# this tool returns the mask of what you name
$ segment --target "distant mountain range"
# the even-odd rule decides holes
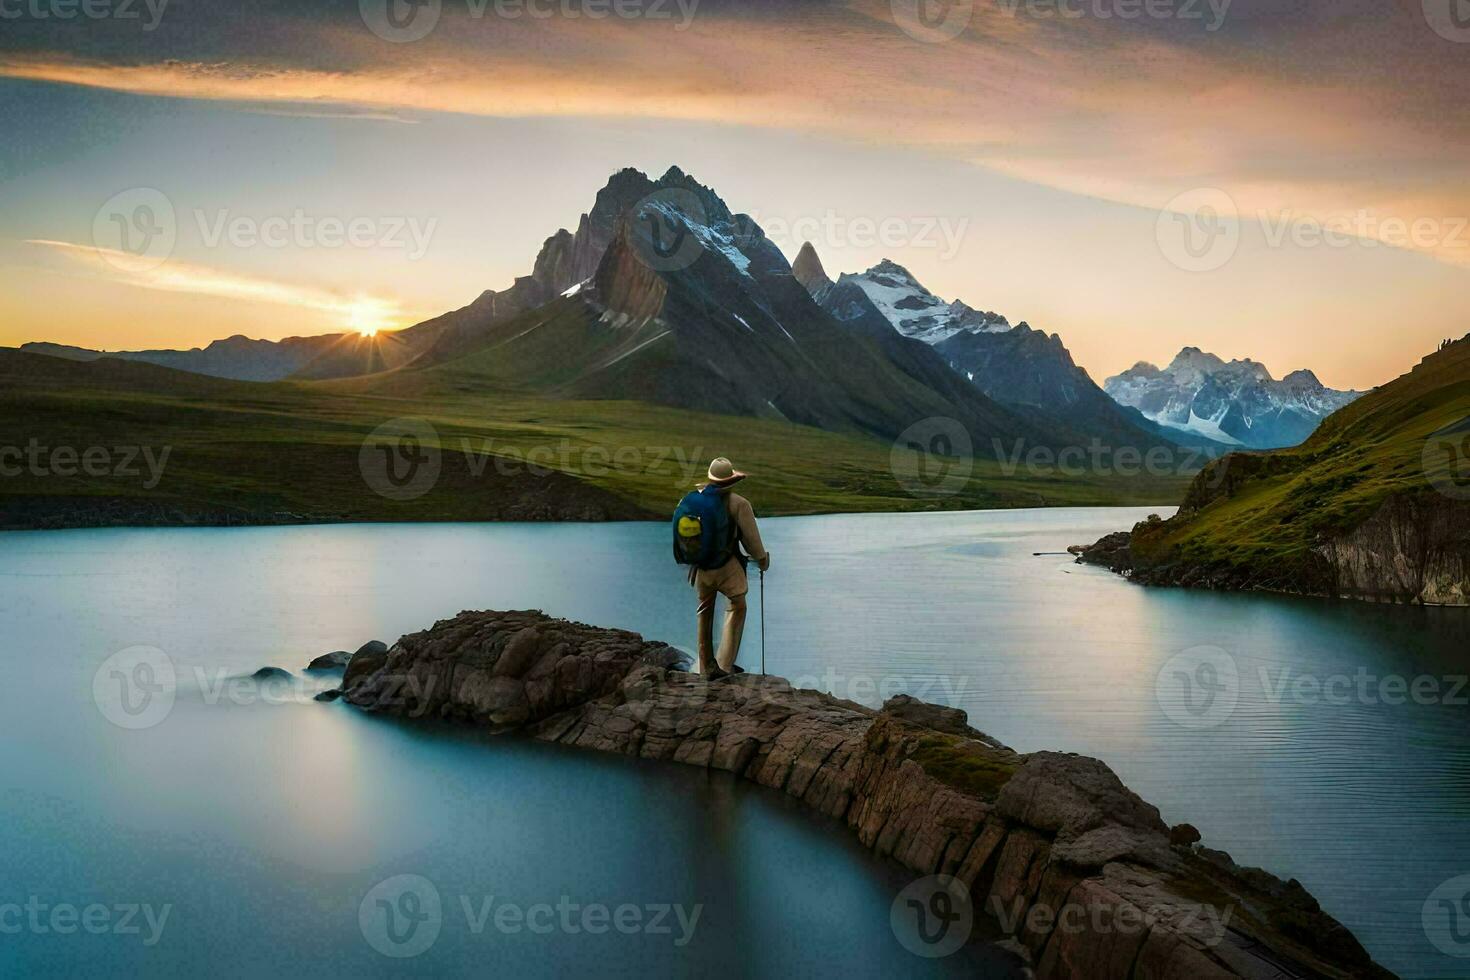
[[[1324,418],[1360,397],[1362,392],[1327,389],[1310,370],[1296,370],[1278,382],[1261,363],[1247,359],[1228,361],[1194,347],[1185,347],[1164,370],[1144,361],[1104,382],[1105,391],[1121,404],[1135,408],[1152,421],[1176,430],[1196,434],[1233,446],[1257,449],[1273,449],[1298,445],[1313,433]]]
[[[958,300],[946,302],[929,291],[905,268],[887,259],[860,274],[843,274],[834,282],[828,277],[812,244],[803,244],[792,270],[821,306],[840,322],[888,325],[901,335],[930,344],[948,365],[987,396],[1025,416],[1095,438],[1110,446],[1177,444],[1218,453],[1225,446],[1200,434],[1166,430],[1134,409],[1117,404],[1076,364],[1059,336],[1036,330],[1024,322],[1012,326],[1004,315],[975,309]]]
[[[657,181],[632,168],[614,173],[575,227],[549,235],[525,275],[503,290],[487,290],[468,305],[408,328],[370,338],[347,333],[270,342],[234,336],[200,349],[106,353],[51,344],[27,344],[22,350],[79,360],[111,357],[242,381],[343,379],[456,364],[480,386],[583,399],[625,399],[694,410],[780,419],[837,431],[856,431],[891,438],[926,417],[952,418],[964,425],[982,455],[1002,444],[1190,447],[1217,452],[1232,444],[1265,445],[1294,436],[1299,442],[1338,395],[1295,374],[1264,394],[1228,384],[1229,371],[1147,372],[1143,364],[1100,389],[1074,361],[1059,337],[929,292],[907,269],[887,259],[864,272],[830,279],[809,242],[791,265],[749,216],[734,213],[715,192],[673,166]]]
[[[1078,550],[1084,561],[1107,566],[1146,584],[1271,591],[1405,603],[1470,606],[1470,340],[1469,336],[1431,353],[1407,373],[1334,412],[1300,446],[1268,452],[1230,453],[1200,472],[1172,519],[1155,517]],[[1242,361],[1234,371],[1259,375]]]

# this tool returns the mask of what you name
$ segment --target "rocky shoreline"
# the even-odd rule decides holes
[[[1019,754],[969,726],[964,712],[899,696],[878,711],[769,677],[748,674],[712,683],[684,671],[680,652],[632,633],[552,619],[538,612],[467,612],[405,637],[388,649],[368,648],[349,658],[340,697],[361,710],[403,717],[441,719],[601,751],[723,770],[781,791],[851,828],[865,845],[920,875],[949,875],[980,913],[991,915],[1015,940],[1008,944],[1041,978],[1060,978],[1391,977],[1295,880],[1285,882],[1201,845],[1192,826],[1166,827],[1157,809],[1132,794],[1100,760],[1053,752]]]
[[[1350,531],[1323,540],[1301,557],[1265,568],[1235,564],[1227,560],[1199,561],[1157,544],[1177,522],[1199,512],[1188,503],[1170,522],[1153,515],[1130,530],[1111,533],[1091,544],[1068,548],[1078,563],[1101,566],[1142,585],[1230,591],[1256,591],[1381,603],[1439,606],[1470,606],[1470,504],[1423,493],[1390,496],[1364,521]]]

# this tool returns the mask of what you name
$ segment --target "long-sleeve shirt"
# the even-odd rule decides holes
[[[738,531],[738,538],[747,554],[759,564],[764,564],[768,554],[763,545],[753,508],[747,499],[731,491],[726,494],[728,511]]]

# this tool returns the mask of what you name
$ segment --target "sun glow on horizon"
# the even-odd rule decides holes
[[[380,331],[390,327],[393,312],[387,303],[370,297],[357,297],[345,307],[348,325],[351,330],[363,337],[375,337]]]

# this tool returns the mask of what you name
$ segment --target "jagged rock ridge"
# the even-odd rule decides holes
[[[456,721],[592,749],[725,770],[786,793],[852,828],[866,845],[920,874],[946,873],[960,880],[980,912],[1006,911],[1019,943],[1041,978],[1159,978],[1318,976],[1334,978],[1391,976],[1294,881],[1284,883],[1262,871],[1237,867],[1225,854],[1196,845],[1192,827],[1169,828],[1100,761],[1053,752],[1018,754],[970,727],[963,712],[898,697],[878,711],[816,692],[794,689],[781,678],[748,676],[711,684],[678,668],[682,654],[632,633],[551,619],[537,612],[467,612],[399,640],[388,652],[353,658],[344,675],[343,700],[367,711]],[[1134,921],[1137,929],[1097,928],[1098,916],[1066,914],[1068,909],[1102,913],[1108,922]]]

